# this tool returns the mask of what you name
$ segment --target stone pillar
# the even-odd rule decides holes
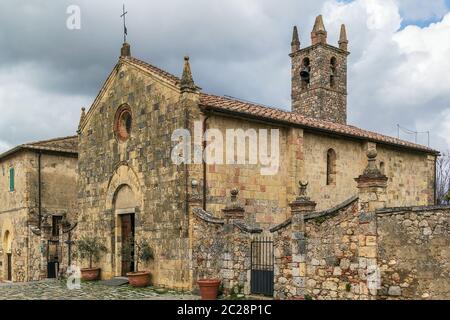
[[[223,278],[224,293],[227,295],[232,288],[243,280],[239,278],[239,274],[242,270],[235,266],[239,264],[240,255],[239,252],[239,246],[244,242],[248,242],[248,248],[250,248],[251,242],[251,237],[237,231],[233,222],[243,222],[245,215],[245,209],[238,199],[239,190],[237,188],[233,188],[230,192],[231,196],[222,212],[225,220],[224,231],[224,242],[225,244],[222,256],[221,267],[220,273]],[[246,280],[244,280],[244,291],[248,294],[247,286],[249,289],[250,270],[247,270]]]
[[[367,150],[368,164],[362,175],[355,179],[359,192],[359,202],[358,206],[359,214],[359,225],[357,231],[359,246],[358,250],[360,275],[359,293],[362,298],[375,299],[377,294],[377,290],[379,287],[380,272],[377,263],[377,230],[376,209],[386,208],[386,191],[388,178],[380,171],[376,163],[377,151],[373,148]]]
[[[380,171],[376,163],[377,152],[376,149],[369,149],[367,152],[368,164],[362,175],[355,179],[359,193],[359,208],[360,212],[369,212],[386,207],[387,196],[386,191],[388,178]]]
[[[192,179],[190,183],[190,191],[187,196],[187,200],[188,212],[189,216],[188,219],[189,223],[188,234],[188,242],[190,255],[192,258],[194,242],[195,241],[194,237],[194,230],[195,220],[193,212],[195,208],[202,208],[202,195],[199,189],[200,189],[199,181],[196,179]],[[193,290],[196,286],[197,274],[197,270],[194,270],[193,262],[192,259],[189,259],[189,277],[187,290]]]
[[[291,229],[292,232],[291,237],[292,261],[292,269],[293,283],[297,290],[296,295],[302,297],[305,295],[306,281],[306,248],[305,227],[304,218],[306,213],[315,211],[316,206],[316,202],[310,200],[310,199],[307,195],[307,188],[308,182],[299,182],[300,187],[299,196],[292,202],[289,205],[291,209],[292,216]]]
[[[245,210],[243,206],[239,203],[238,198],[239,191],[236,187],[230,191],[231,196],[230,200],[222,211],[227,224],[231,224],[233,220],[243,220],[245,215]]]

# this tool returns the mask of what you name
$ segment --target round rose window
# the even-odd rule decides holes
[[[127,106],[123,106],[117,111],[115,125],[115,130],[117,138],[121,141],[125,141],[128,140],[131,134],[132,124],[132,116],[130,108]]]

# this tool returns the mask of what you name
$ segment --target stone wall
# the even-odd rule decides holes
[[[3,160],[0,164],[0,168],[5,168],[5,175],[0,171],[0,234],[1,238],[0,257],[0,278],[5,279],[7,270],[6,255],[9,250],[12,255],[12,281],[19,282],[38,280],[46,276],[44,250],[41,236],[32,232],[30,228],[30,220],[38,222],[38,153],[29,151],[20,151]],[[77,161],[75,157],[62,156],[57,154],[44,152],[41,157],[41,181],[42,191],[41,195],[42,215],[61,215],[72,216],[76,215],[76,173]],[[15,175],[15,189],[12,193],[9,189],[9,167],[14,167]],[[11,250],[6,249],[4,238],[8,230]],[[68,260],[63,250],[61,259]]]
[[[236,186],[240,191],[240,197],[244,202],[246,212],[252,222],[259,223],[261,227],[268,227],[281,223],[290,216],[288,204],[296,197],[296,183],[301,179],[309,182],[309,192],[316,202],[318,210],[325,210],[343,202],[357,193],[357,184],[354,180],[356,172],[362,172],[366,164],[366,152],[370,146],[378,150],[378,163],[384,163],[384,170],[389,179],[387,191],[387,206],[424,205],[434,205],[434,156],[406,150],[394,149],[384,145],[324,135],[306,130],[278,128],[280,132],[280,168],[274,176],[262,176],[260,172],[261,165],[207,165],[206,171],[207,189],[207,211],[219,212],[225,203],[227,193]],[[227,129],[236,129],[241,128],[245,131],[249,129],[271,129],[275,127],[228,117],[212,116],[208,118],[208,128],[219,129],[225,138]],[[327,152],[330,148],[336,152],[335,182],[327,186]],[[198,181],[203,181],[202,173],[198,172]],[[248,146],[240,152],[248,152]],[[189,171],[191,177],[196,173]]]
[[[384,299],[449,299],[450,292],[450,207],[415,207],[411,208],[403,208],[379,210],[377,214],[378,238],[378,263],[381,273],[381,287],[378,293],[379,298]]]
[[[387,190],[387,206],[392,207],[418,205],[434,205],[434,156],[402,150],[393,149],[385,145],[361,142],[317,134],[305,130],[303,137],[303,146],[302,150],[303,158],[300,178],[309,182],[309,193],[317,203],[317,210],[326,210],[344,201],[357,193],[357,184],[354,180],[356,172],[362,172],[366,164],[366,152],[369,147],[376,147],[378,154],[378,164],[384,163],[385,173],[389,179]],[[330,185],[326,184],[327,152],[330,148],[336,152],[336,183]]]
[[[263,231],[258,228],[252,228],[241,221],[235,220],[220,219],[216,218],[211,214],[199,208],[195,208],[191,217],[192,235],[192,257],[193,287],[196,287],[196,280],[206,278],[217,278],[222,280],[223,289],[225,294],[237,289],[241,293],[250,294],[250,271],[251,263],[250,259],[251,251],[250,246],[255,235],[258,235]]]
[[[346,124],[347,118],[347,52],[329,45],[317,44],[292,53],[292,110],[308,117]],[[310,62],[310,83],[306,86],[302,84],[302,80],[300,74],[303,68],[303,62],[306,57]],[[330,62],[332,58],[336,59],[335,83],[333,87],[330,84]]]
[[[32,186],[29,174],[32,172],[36,164],[36,156],[32,153],[23,151],[17,153],[13,156],[0,160],[0,204],[1,202],[0,211],[3,212],[9,212],[31,206],[32,199],[30,195]],[[15,187],[14,191],[10,192],[10,168],[14,168],[14,181]]]
[[[31,233],[28,229],[27,224],[29,217],[30,208],[32,208],[34,203],[32,197],[32,186],[30,177],[30,173],[34,170],[35,158],[33,153],[24,151],[2,160],[0,163],[1,170],[0,175],[0,244],[0,279],[7,279],[7,254],[10,253],[12,262],[12,281],[19,282],[39,279],[33,277],[34,273],[32,268],[39,268],[40,264],[32,265],[31,262],[34,261],[34,255],[30,252],[33,247],[33,243]],[[14,168],[14,191],[10,192],[9,178],[10,168]],[[9,233],[8,240],[6,242],[6,233]]]
[[[306,243],[304,260],[297,258],[292,251],[292,232],[289,221],[273,229],[275,248],[275,298],[288,299],[298,296],[298,288],[304,288],[304,294],[315,299],[446,299],[450,296],[449,235],[450,207],[389,208],[366,214],[358,211],[359,201],[354,201],[344,208],[318,213],[313,213],[305,215],[305,235]],[[304,281],[298,282],[294,281],[296,276],[304,277]],[[371,219],[375,219],[371,225],[366,223]]]
[[[43,154],[41,159],[42,199],[42,206],[45,213],[58,214],[68,213],[71,215],[76,215],[77,207],[77,158],[64,156],[53,154]]]
[[[123,59],[112,73],[95,104],[86,116],[80,130],[78,195],[80,215],[77,236],[94,234],[106,244],[108,251],[99,264],[102,269],[102,277],[109,278],[121,275],[120,248],[121,244],[120,215],[128,212],[115,209],[129,209],[129,213],[135,212],[136,241],[144,238],[148,240],[155,253],[155,260],[144,268],[152,272],[153,284],[181,289],[189,285],[187,212],[186,203],[186,184],[185,167],[173,164],[171,160],[172,141],[171,136],[174,130],[186,127],[185,109],[181,101],[180,89],[161,78],[128,63]],[[129,140],[121,141],[115,136],[114,129],[116,112],[121,105],[128,105],[132,114],[132,126]],[[116,208],[116,195],[125,186],[131,188],[135,203],[133,208]],[[86,262],[78,261],[82,266]]]
[[[225,164],[227,154],[224,155],[223,164],[207,165],[206,177],[207,185],[207,210],[213,212],[220,212],[224,205],[231,189],[237,187],[240,191],[240,196],[246,211],[248,220],[266,227],[280,223],[289,216],[288,204],[291,199],[295,197],[295,185],[300,173],[298,169],[300,159],[297,159],[298,152],[301,147],[302,129],[288,129],[225,117],[211,116],[207,121],[208,128],[219,129],[225,139],[227,129],[237,130],[241,129],[245,132],[253,129],[257,134],[261,128],[268,130],[268,143],[270,147],[270,130],[279,128],[280,147],[278,171],[273,175],[261,175],[262,166],[257,158],[258,164]],[[246,161],[249,161],[249,146],[247,138],[246,146],[242,148],[236,147],[235,154],[246,153]],[[259,141],[258,136],[255,144],[256,151]]]
[[[296,252],[292,249],[298,239],[294,239],[295,234],[292,230],[292,223],[290,219],[283,224],[272,229],[274,233],[275,253],[275,297],[281,299],[288,299],[298,296],[309,296],[315,299],[359,299],[368,297],[368,292],[363,280],[367,263],[373,263],[373,257],[367,257],[363,253],[362,247],[366,245],[365,241],[371,239],[362,227],[358,209],[358,202],[356,198],[351,198],[337,207],[326,211],[306,214],[304,218],[304,243],[300,251]]]

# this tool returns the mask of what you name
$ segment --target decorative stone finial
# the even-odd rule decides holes
[[[126,43],[123,43],[121,50],[121,57],[130,57],[131,55],[131,48],[129,44],[125,42]]]
[[[367,176],[371,176],[375,177],[376,176],[382,176],[381,172],[377,166],[376,162],[377,154],[378,154],[376,149],[372,148],[367,150],[366,154],[368,159],[368,164],[363,174],[363,175]]]
[[[293,214],[304,212],[311,212],[315,210],[316,204],[314,201],[311,201],[310,197],[307,196],[307,193],[308,181],[299,181],[299,196],[292,202],[289,205]]]
[[[311,32],[312,45],[318,44],[319,43],[326,44],[327,40],[327,32],[324,25],[322,15],[320,15],[316,17],[316,18],[312,33]]]
[[[189,195],[189,202],[193,204],[199,204],[202,200],[201,193],[200,195],[199,188],[199,181],[195,179],[194,178],[191,182],[191,188],[192,192]]]
[[[232,219],[243,219],[244,217],[245,209],[238,201],[239,188],[234,188],[230,190],[231,200],[222,211],[223,211],[225,218]]]
[[[237,201],[237,197],[239,193],[239,189],[237,188],[233,188],[230,192],[231,196],[231,200],[232,202],[236,202]]]
[[[377,152],[375,148],[371,148],[367,150],[368,164],[362,175],[355,179],[359,192],[359,201],[358,210],[361,212],[370,212],[385,207],[387,202],[387,197],[386,192],[388,179],[379,169],[376,162]]]
[[[81,109],[80,121],[79,122],[78,131],[76,132],[80,133],[81,131],[81,126],[86,116],[86,110],[83,106]]]
[[[346,32],[346,28],[344,24],[341,25],[340,35],[338,43],[339,44],[339,48],[343,50],[348,51],[348,41]]]
[[[307,198],[307,191],[308,181],[299,181],[299,196],[303,198]]]
[[[192,74],[188,56],[184,56],[184,66],[180,84],[182,93],[183,92],[195,92],[196,90],[196,86],[194,82]]]
[[[385,186],[388,179],[379,169],[376,162],[377,154],[377,150],[374,148],[369,148],[366,153],[368,160],[368,164],[364,171],[364,173],[354,180],[357,181],[359,188],[367,186]]]
[[[294,26],[293,31],[293,35],[291,45],[291,49],[292,53],[296,52],[296,51],[300,50],[300,43],[297,26]]]

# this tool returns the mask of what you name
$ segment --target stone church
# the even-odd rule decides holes
[[[367,155],[375,152],[377,172],[387,180],[382,199],[384,207],[431,206],[435,201],[435,166],[438,152],[427,147],[361,129],[347,123],[347,76],[348,42],[345,26],[341,27],[338,45],[329,44],[322,17],[318,15],[311,33],[311,45],[302,46],[295,26],[290,51],[291,66],[292,100],[291,111],[269,107],[241,100],[206,93],[195,83],[187,56],[181,77],[175,76],[146,62],[134,58],[129,44],[124,43],[118,60],[88,111],[82,110],[77,139],[77,190],[72,195],[78,199],[76,208],[52,212],[59,215],[64,211],[65,229],[61,231],[61,243],[87,235],[99,237],[109,249],[98,264],[105,279],[124,275],[133,268],[121,254],[121,245],[125,239],[148,239],[155,252],[155,259],[143,268],[152,272],[152,280],[155,285],[184,290],[193,289],[197,278],[209,274],[225,278],[223,269],[230,257],[226,258],[216,273],[211,272],[212,264],[205,262],[213,253],[200,254],[209,245],[199,243],[199,232],[207,234],[205,223],[215,225],[210,240],[222,233],[217,229],[231,222],[232,230],[270,236],[271,229],[293,219],[292,203],[298,198],[298,181],[307,181],[308,195],[315,203],[313,211],[322,212],[352,204],[361,190],[355,179],[366,170],[368,160]],[[275,175],[261,175],[261,164],[186,163],[179,165],[173,163],[171,155],[175,143],[172,138],[173,132],[181,128],[194,132],[196,123],[201,123],[201,130],[215,129],[226,135],[227,129],[258,130],[279,130],[279,168]],[[238,273],[225,286],[249,282],[249,273]],[[61,264],[67,265],[71,258],[66,245],[62,243]],[[244,248],[245,264],[242,268],[249,272],[253,257],[247,258],[249,248]],[[4,238],[4,215],[3,201],[0,205],[0,229]],[[246,154],[251,147],[246,145],[236,152]],[[229,241],[221,250],[234,252]],[[64,168],[57,165],[53,170],[61,172]],[[65,182],[54,180],[56,187]],[[36,223],[32,227],[39,233]],[[206,149],[206,141],[200,148]]]

